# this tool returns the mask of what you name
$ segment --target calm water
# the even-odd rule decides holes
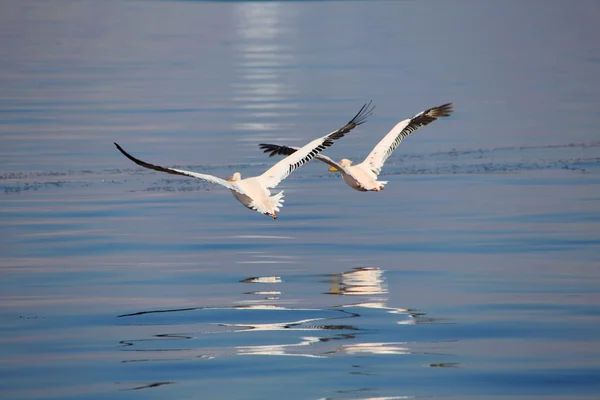
[[[600,399],[600,111],[600,7],[596,1],[438,1],[354,2],[44,1],[3,1],[0,14],[0,178],[1,192],[0,283],[0,397],[8,399],[384,399]],[[378,105],[374,116],[326,152],[334,158],[361,159],[396,122],[427,108],[453,100],[457,113],[417,132],[401,145],[385,166],[386,190],[380,193],[356,193],[316,161],[297,171],[282,184],[287,200],[277,222],[243,208],[225,189],[136,167],[112,147],[115,140],[143,160],[226,176],[237,170],[246,175],[259,174],[273,163],[256,149],[261,141],[300,145],[341,125],[371,98]]]

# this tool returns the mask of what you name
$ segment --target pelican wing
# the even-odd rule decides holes
[[[357,114],[344,126],[329,134],[314,140],[302,147],[296,150],[285,158],[277,163],[263,174],[260,177],[265,187],[274,188],[283,180],[296,169],[317,156],[322,151],[329,146],[333,145],[334,141],[341,138],[357,126],[363,124],[372,113],[374,108],[370,102],[363,105]]]
[[[366,158],[364,162],[368,165],[375,174],[379,174],[386,160],[398,146],[402,140],[421,127],[429,124],[439,118],[449,116],[453,111],[453,103],[449,103],[426,110],[416,115],[412,118],[401,121],[377,144]]]
[[[294,147],[282,146],[274,144],[263,144],[259,144],[259,148],[265,153],[269,153],[269,157],[272,157],[276,155],[290,155],[300,149],[298,147]],[[319,160],[327,164],[340,170],[345,169],[332,159],[322,154],[316,154],[315,159]]]
[[[114,143],[117,148],[122,154],[135,163],[145,168],[177,175],[179,175],[196,178],[208,182],[220,185],[242,194],[246,193],[234,182],[230,182],[212,175],[204,174],[172,168],[167,168],[147,163],[134,157],[128,153],[118,144]]]

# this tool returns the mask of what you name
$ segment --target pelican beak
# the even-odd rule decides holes
[[[333,172],[338,172],[339,170],[335,167],[332,166],[328,168],[328,171]]]
[[[229,182],[233,182],[233,177],[229,177],[225,179],[227,180],[225,181]]]

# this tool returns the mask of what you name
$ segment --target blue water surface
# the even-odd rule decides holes
[[[296,2],[27,0],[4,2],[0,16],[0,227],[0,397],[10,399],[512,399],[596,399],[600,392],[600,135],[600,43],[599,8],[595,1],[300,1]],[[455,114],[424,127],[405,140],[388,160],[381,174],[388,184],[383,192],[354,192],[324,164],[314,160],[281,183],[286,201],[277,221],[244,208],[225,189],[199,181],[140,168],[122,156],[111,143],[117,142],[142,160],[226,177],[239,170],[244,177],[261,174],[276,161],[259,152],[258,143],[302,145],[343,125],[370,99],[376,104],[375,114],[325,152],[334,159],[348,158],[359,162],[397,122],[442,103],[455,102]]]

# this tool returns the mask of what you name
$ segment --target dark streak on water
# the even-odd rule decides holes
[[[400,175],[429,175],[503,173],[548,170],[566,170],[582,172],[596,168],[600,165],[600,157],[597,157],[600,142],[587,143],[571,143],[563,145],[532,146],[520,147],[506,147],[493,149],[459,150],[418,155],[417,154],[392,156],[387,162],[381,176]],[[48,187],[86,187],[92,185],[124,184],[133,175],[157,175],[157,183],[143,190],[150,191],[192,191],[217,189],[212,185],[198,181],[167,177],[152,171],[136,169],[93,170],[59,172],[55,171],[15,172],[0,174],[0,182],[4,181],[4,194],[18,194],[23,191],[35,191]],[[255,169],[262,170],[267,169],[271,164],[252,163],[215,166],[205,165],[166,165],[173,168],[180,168],[211,173],[226,169],[230,171]],[[309,175],[303,176],[295,175],[287,179],[338,178],[333,174]],[[113,179],[106,179],[108,175]]]

